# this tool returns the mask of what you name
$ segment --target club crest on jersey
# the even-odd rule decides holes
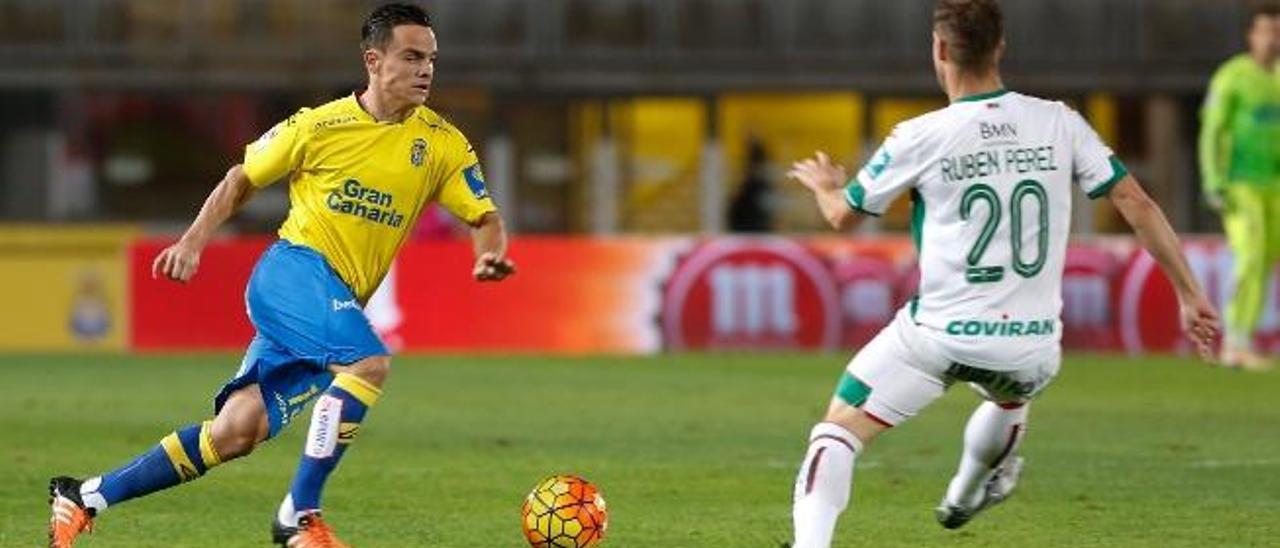
[[[421,138],[416,138],[413,142],[411,147],[410,158],[411,164],[415,167],[422,167],[427,146],[427,142]]]
[[[489,196],[485,183],[484,177],[479,164],[477,163],[463,170],[463,174],[466,182],[469,188],[476,199],[483,199]]]

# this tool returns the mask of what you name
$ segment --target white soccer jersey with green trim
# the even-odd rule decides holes
[[[922,332],[956,363],[994,370],[1014,370],[1036,366],[1060,355],[1061,284],[1071,216],[1072,184],[1077,184],[1091,199],[1103,196],[1128,173],[1082,117],[1065,105],[1003,90],[958,100],[951,105],[900,124],[846,188],[846,198],[853,209],[872,215],[881,215],[896,197],[910,189],[913,201],[912,231],[919,253],[921,277],[918,295],[904,308]]]

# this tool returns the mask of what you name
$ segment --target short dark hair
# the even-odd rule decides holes
[[[363,52],[372,49],[384,49],[391,39],[395,27],[403,25],[416,25],[431,28],[430,18],[426,11],[416,5],[400,3],[390,3],[381,6],[372,11],[363,23],[361,30],[361,48]]]
[[[998,0],[939,0],[933,13],[934,29],[946,42],[950,58],[964,70],[984,70],[988,67],[1003,38],[1003,16]]]
[[[1250,21],[1258,17],[1263,16],[1273,17],[1280,16],[1280,1],[1274,0],[1254,0],[1250,5],[1249,16],[1250,14]]]

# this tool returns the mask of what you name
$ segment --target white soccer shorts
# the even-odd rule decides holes
[[[967,366],[948,359],[938,343],[920,330],[904,310],[852,359],[847,368],[848,375],[841,382],[836,394],[848,403],[858,407],[878,421],[890,426],[895,426],[912,417],[939,397],[955,382],[968,382],[983,398],[1002,404],[1022,404],[1030,401],[1052,381],[1060,366],[1060,353],[1047,356],[1043,364],[1033,367],[1008,371],[996,371]]]

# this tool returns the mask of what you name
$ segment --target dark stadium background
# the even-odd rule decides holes
[[[511,250],[522,271],[502,288],[471,284],[465,228],[436,213],[416,229],[374,319],[390,344],[401,349],[386,395],[328,492],[328,511],[344,537],[361,546],[517,547],[519,501],[540,477],[561,471],[582,474],[601,486],[612,511],[608,547],[773,547],[790,535],[790,488],[807,433],[847,359],[914,290],[907,200],[849,234],[827,234],[808,195],[782,176],[790,163],[822,147],[850,167],[864,161],[897,122],[946,104],[929,64],[931,6],[924,0],[425,0],[442,46],[430,105],[454,122],[478,148],[489,186],[515,235]],[[0,546],[37,546],[44,540],[46,478],[59,472],[84,476],[117,465],[173,427],[206,416],[213,391],[234,371],[251,333],[240,298],[246,274],[287,211],[286,184],[259,193],[207,251],[196,281],[186,287],[149,278],[153,254],[180,234],[242,147],[295,110],[350,93],[361,85],[358,24],[375,2],[328,0],[0,0],[0,285]],[[1077,198],[1064,313],[1068,353],[1061,376],[1035,409],[1025,483],[1014,500],[956,535],[937,528],[928,515],[954,465],[972,395],[958,388],[901,432],[884,437],[859,465],[853,506],[841,523],[838,546],[1267,546],[1279,538],[1278,377],[1214,370],[1191,360],[1178,337],[1171,294],[1108,205]],[[1219,303],[1226,294],[1231,258],[1199,193],[1196,138],[1204,89],[1217,65],[1244,49],[1245,2],[1222,0],[1007,0],[1005,83],[1016,91],[1062,100],[1080,110],[1157,200],[1186,239],[1193,267]],[[203,481],[109,511],[83,547],[265,546],[268,520],[295,464],[303,430],[296,427],[249,459],[218,469]],[[1280,308],[1270,296],[1258,341],[1267,349],[1280,348]]]

